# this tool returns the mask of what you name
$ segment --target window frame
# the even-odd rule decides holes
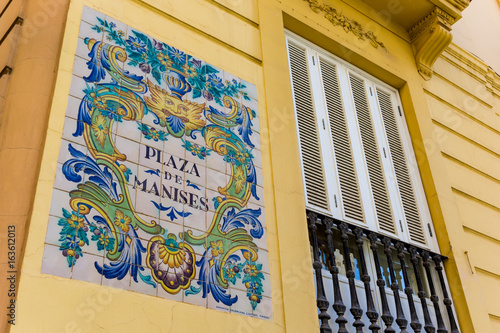
[[[305,51],[310,90],[315,116],[322,170],[325,183],[326,198],[329,210],[309,204],[306,188],[302,149],[296,107],[295,95],[292,90],[302,176],[307,208],[386,235],[437,252],[439,249],[416,158],[398,90],[316,45],[286,29],[285,34],[291,84],[293,90],[292,69],[290,65],[289,43]],[[364,224],[345,216],[333,143],[323,82],[321,75],[320,59],[335,67],[347,125],[358,183],[364,218]],[[366,96],[378,145],[382,144],[388,158],[380,157],[394,220],[395,235],[380,229],[377,219],[374,200],[366,165],[358,122],[349,80],[350,75],[362,80],[366,91]],[[405,214],[388,141],[378,98],[379,91],[389,95],[394,111],[399,110],[401,115],[395,117],[417,206],[420,216],[421,228],[425,238],[425,244],[411,239],[409,227],[405,218]],[[336,172],[327,172],[332,169]]]

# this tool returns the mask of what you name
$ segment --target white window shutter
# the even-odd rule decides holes
[[[395,175],[405,219],[411,240],[422,244],[426,244],[425,236],[414,190],[408,166],[406,157],[396,119],[395,109],[391,99],[391,95],[379,89],[376,89],[378,101],[383,120],[386,135],[389,146],[389,151],[393,165]]]
[[[320,65],[321,73],[331,135],[335,156],[335,162],[340,190],[341,195],[340,200],[344,216],[358,222],[364,223],[363,209],[359,189],[358,179],[353,157],[352,147],[347,125],[344,107],[342,101],[337,71],[337,67],[320,58]]]
[[[363,151],[375,208],[377,222],[380,229],[386,232],[394,234],[395,230],[393,214],[389,195],[380,154],[380,149],[377,141],[364,80],[352,75],[348,75],[356,114],[358,121]]]
[[[316,117],[311,90],[310,79],[307,62],[307,51],[288,42],[288,49],[296,115],[298,125],[300,149],[302,160],[302,165],[305,183],[307,205],[312,208],[314,207],[329,211],[328,197],[324,174],[322,157],[318,133]]]
[[[356,68],[299,38],[287,36],[287,41],[301,158],[307,208],[326,214],[345,221],[360,224],[369,229],[429,248],[438,248],[430,232],[426,232],[425,223],[431,231],[431,220],[415,162],[402,110],[398,110],[399,97],[397,91]]]

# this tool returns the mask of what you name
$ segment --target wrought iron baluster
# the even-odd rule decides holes
[[[446,307],[451,328],[451,333],[459,333],[459,331],[454,315],[452,308],[452,302],[448,295],[447,288],[445,283],[443,274],[442,272],[443,268],[441,265],[442,259],[440,255],[434,255],[432,259],[435,264],[435,270],[437,271],[439,278],[444,299],[442,300]]]
[[[399,287],[396,280],[392,258],[392,251],[390,247],[391,245],[391,239],[387,237],[383,237],[382,241],[384,245],[384,252],[387,258],[389,268],[391,283],[391,289],[393,290],[396,308],[397,317],[396,322],[400,328],[402,333],[407,333],[406,329],[408,322],[405,317],[404,312],[402,308],[401,300],[399,294]]]
[[[375,233],[371,233],[367,236],[370,240],[370,247],[372,251],[374,258],[376,268],[377,278],[377,287],[378,285],[382,304],[382,313],[381,317],[386,327],[384,331],[386,333],[395,333],[395,330],[392,326],[394,319],[390,312],[390,311],[385,290],[385,282],[382,276],[380,261],[378,255],[377,249],[378,247],[377,243],[378,237]]]
[[[404,249],[405,247],[403,243],[397,242],[395,246],[398,251],[398,258],[400,259],[405,287],[404,291],[407,296],[410,310],[411,321],[410,325],[415,333],[420,333],[421,331],[422,325],[419,321],[415,306],[413,299],[413,290],[410,286],[409,279],[406,267]]]
[[[356,242],[359,252],[362,271],[362,280],[364,284],[365,291],[367,302],[367,309],[366,314],[372,324],[368,328],[373,332],[377,333],[380,331],[380,327],[377,322],[379,315],[375,309],[374,303],[371,292],[370,285],[371,278],[368,274],[367,267],[364,255],[363,246],[363,230],[359,228],[355,228],[354,233],[356,236]]]
[[[344,254],[344,258],[346,266],[346,273],[348,278],[351,298],[351,307],[350,311],[354,317],[356,321],[352,324],[356,329],[356,333],[364,332],[363,331],[364,324],[361,319],[363,312],[359,304],[359,301],[357,295],[355,283],[355,274],[351,263],[349,247],[348,242],[348,227],[346,223],[342,223],[338,226],[341,232],[341,237],[343,244]]]
[[[424,329],[426,333],[434,333],[436,329],[435,328],[432,323],[427,305],[426,298],[426,294],[424,290],[422,282],[418,265],[417,253],[417,249],[412,246],[409,249],[410,255],[410,259],[412,263],[415,273],[418,290],[418,296],[420,299],[423,312],[424,316],[424,323],[425,321]]]
[[[320,311],[318,317],[321,321],[320,330],[321,333],[331,333],[332,331],[328,323],[330,316],[327,312],[328,306],[329,308],[329,303],[325,296],[322,275],[321,271],[322,265],[319,256],[319,251],[317,237],[317,228],[316,224],[318,219],[316,213],[309,212],[308,214],[310,235],[313,248],[313,254],[314,258],[313,267],[315,271],[316,278],[317,296],[317,305]]]
[[[424,250],[420,253],[423,259],[423,264],[425,269],[428,282],[431,294],[431,300],[434,305],[434,309],[436,314],[437,322],[437,327],[438,325],[437,332],[440,333],[449,333],[445,326],[443,320],[439,306],[439,298],[435,291],[434,285],[431,274],[430,267],[430,262],[429,260],[430,256],[428,252]]]
[[[348,321],[344,316],[346,310],[346,306],[343,302],[341,293],[340,288],[338,276],[339,270],[336,265],[335,258],[335,250],[332,236],[333,232],[333,227],[334,223],[332,219],[326,218],[324,222],[326,229],[325,233],[326,233],[327,240],[328,252],[330,260],[330,265],[329,269],[332,276],[333,287],[334,291],[334,302],[332,306],[336,313],[338,317],[335,321],[339,326],[338,333],[348,333],[346,326]]]

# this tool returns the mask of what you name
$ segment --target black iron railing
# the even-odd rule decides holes
[[[372,332],[396,332],[396,324],[400,333],[406,333],[409,325],[414,332],[439,333],[459,333],[444,277],[441,262],[447,258],[441,255],[363,228],[309,211],[307,215],[314,269],[316,280],[318,315],[320,322],[320,332],[333,332],[332,327],[338,327],[338,333],[349,333],[348,325],[351,324],[356,333],[364,332],[365,320],[370,322],[368,329]],[[328,273],[325,269],[329,271],[333,287],[333,299],[328,300],[325,292],[323,275]],[[356,280],[360,280],[364,288],[366,309],[361,307],[356,286]],[[438,286],[448,317],[449,332],[446,326],[440,308],[440,302],[437,288]],[[423,318],[419,318],[411,286],[416,287]],[[349,295],[342,295],[339,279],[347,277],[349,288]],[[348,324],[346,299],[350,300],[350,312],[355,321]],[[379,293],[372,292],[370,271],[373,273]],[[331,324],[331,316],[328,312],[330,303],[337,317],[334,321],[337,325]],[[430,313],[427,298],[432,302],[434,317]],[[406,295],[407,303],[402,303],[400,290]],[[392,290],[393,296],[388,298],[386,284]],[[342,268],[336,263],[342,251]],[[439,282],[435,283],[432,270],[436,272]],[[372,256],[367,256],[367,248]],[[393,304],[389,304],[389,299],[393,300]],[[404,315],[409,312],[409,319]],[[391,313],[391,307],[396,310]],[[354,268],[353,257],[356,264]],[[366,258],[371,258],[369,263]],[[374,295],[379,298],[374,300]],[[379,316],[383,323],[379,322]]]

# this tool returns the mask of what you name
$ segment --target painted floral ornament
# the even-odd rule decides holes
[[[78,41],[89,50],[77,55],[86,59],[85,76],[75,74],[74,78],[81,90],[80,104],[68,115],[61,158],[62,168],[58,177],[64,184],[66,200],[55,200],[51,212],[57,219],[57,240],[49,244],[58,246],[66,269],[92,267],[85,274],[99,276],[99,281],[119,280],[115,285],[168,298],[172,295],[180,295],[183,302],[198,304],[212,304],[215,308],[251,316],[267,311],[260,303],[270,292],[263,269],[266,259],[264,211],[263,198],[257,195],[262,171],[254,162],[260,159],[260,149],[253,123],[257,121],[256,102],[249,97],[248,83],[172,46],[166,44],[129,27],[125,31],[117,29],[119,25],[95,12],[85,22],[95,22],[91,33]],[[212,191],[208,188],[209,168],[225,176],[213,180]],[[43,267],[48,271],[57,265]]]
[[[173,294],[177,294],[180,290],[189,288],[190,284],[196,273],[195,264],[195,256],[192,247],[185,243],[181,242],[177,242],[177,237],[173,234],[169,234],[166,239],[161,236],[154,237],[150,240],[147,251],[147,266],[151,269],[152,275],[155,281],[162,285],[165,290]]]

